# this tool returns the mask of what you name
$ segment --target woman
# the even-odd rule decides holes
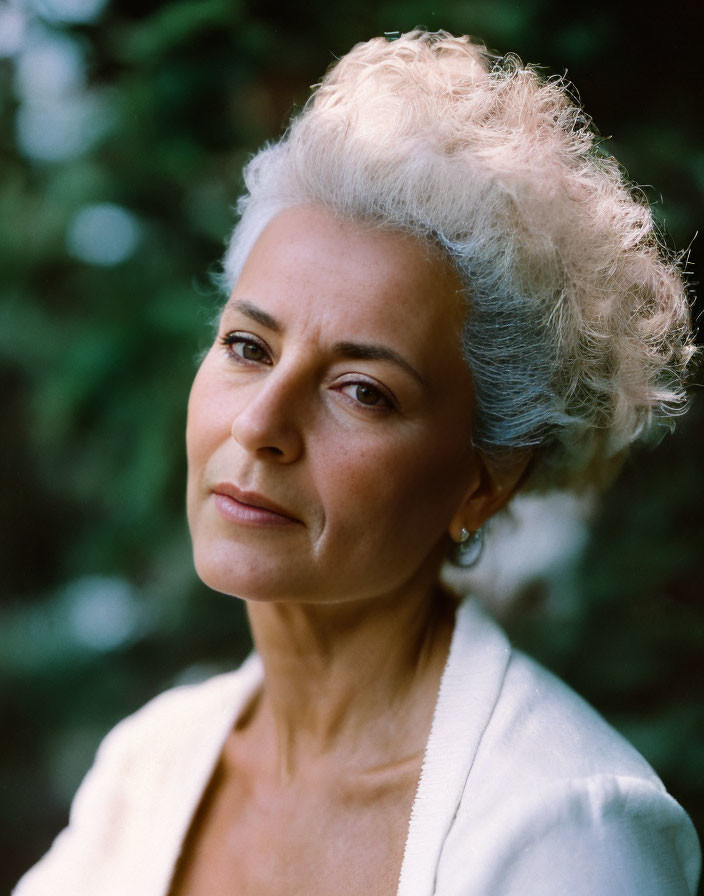
[[[682,406],[681,378],[692,355],[687,304],[679,270],[660,253],[649,211],[628,189],[614,161],[599,155],[587,125],[560,82],[545,82],[515,59],[495,60],[467,38],[415,32],[359,45],[333,67],[281,141],[262,150],[245,170],[247,191],[225,264],[229,295],[214,343],[195,378],[188,410],[188,513],[198,574],[210,587],[246,600],[257,653],[237,672],[164,694],[110,733],[75,800],[69,827],[16,888],[16,894],[401,894],[692,894],[699,874],[699,846],[690,821],[642,758],[571,691],[509,646],[502,632],[470,601],[461,603],[440,584],[440,569],[452,545],[460,562],[474,552],[477,531],[519,491],[603,483],[635,437]]]

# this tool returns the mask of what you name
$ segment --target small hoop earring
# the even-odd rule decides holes
[[[479,560],[483,550],[484,544],[484,540],[483,533],[481,528],[472,532],[462,527],[459,533],[459,540],[455,544],[450,557],[452,563],[457,566],[464,568],[468,568],[474,566]]]

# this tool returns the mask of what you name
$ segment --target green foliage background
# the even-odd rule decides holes
[[[276,135],[330,62],[361,38],[420,25],[475,34],[499,51],[510,51],[573,79],[612,151],[646,189],[675,244],[686,249],[698,228],[704,190],[704,145],[702,141],[701,6],[693,2],[648,16],[634,1],[568,6],[555,0],[438,0],[360,0],[346,9],[316,0],[302,6],[232,0],[113,0],[93,22],[58,22],[39,1],[26,6],[31,26],[70,40],[86,62],[86,81],[74,89],[102,110],[82,150],[53,161],[29,156],[18,138],[23,112],[14,58],[0,59],[0,373],[3,405],[0,540],[4,586],[0,595],[0,704],[4,730],[0,791],[0,889],[7,889],[46,848],[66,819],[67,804],[101,737],[114,722],[172,683],[237,664],[248,650],[246,627],[238,603],[207,592],[194,578],[183,511],[185,401],[199,351],[205,347],[218,298],[211,281],[231,226],[243,162],[261,142]],[[656,452],[640,450],[603,503],[575,577],[578,600],[560,612],[550,608],[537,581],[527,585],[508,624],[514,638],[573,684],[637,745],[704,831],[704,709],[702,573],[702,403],[696,395],[689,418]],[[73,256],[66,238],[81,208],[106,201],[128,210],[139,224],[137,249],[118,265],[90,264]],[[695,240],[691,254],[694,270],[701,251]]]

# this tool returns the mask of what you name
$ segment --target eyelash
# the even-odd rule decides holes
[[[388,391],[373,381],[365,379],[351,379],[338,384],[336,390],[356,405],[371,413],[384,413],[394,410],[397,406],[394,398]],[[227,358],[239,364],[258,364],[263,363],[268,366],[272,365],[270,352],[265,343],[251,334],[238,331],[232,331],[223,335],[219,341],[225,350]],[[380,400],[374,404],[369,404],[351,396],[343,390],[349,387],[366,388],[374,391],[378,395]],[[255,359],[247,358],[233,350],[236,345],[247,346],[252,346],[264,354],[265,358]]]
[[[353,379],[337,385],[337,391],[354,402],[356,406],[360,406],[369,412],[383,413],[396,409],[396,403],[388,392],[375,383],[367,380]],[[355,398],[343,390],[349,387],[366,388],[374,391],[381,400],[374,404],[369,404],[362,401],[358,398]]]
[[[265,343],[250,334],[233,331],[225,334],[219,341],[224,348],[228,357],[238,363],[254,363],[252,364],[264,363],[270,366],[272,364],[269,350]],[[243,355],[238,354],[234,349],[235,345],[248,346],[254,346],[266,356],[266,358],[255,359],[247,358]]]

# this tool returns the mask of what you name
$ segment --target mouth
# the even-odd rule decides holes
[[[259,493],[243,490],[229,482],[222,482],[212,486],[211,491],[215,498],[219,510],[228,518],[238,522],[263,525],[277,525],[302,522],[285,508]]]

